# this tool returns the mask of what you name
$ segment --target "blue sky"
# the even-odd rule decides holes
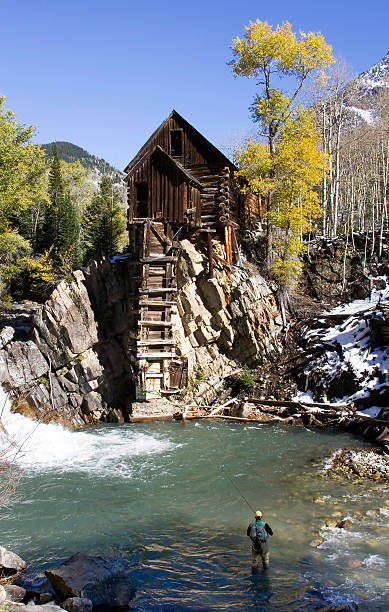
[[[2,0],[0,18],[0,94],[6,97],[8,106],[16,113],[19,122],[37,125],[36,141],[42,143],[58,140],[73,142],[122,169],[173,107],[216,145],[222,147],[249,131],[251,126],[248,109],[256,89],[254,80],[234,79],[227,63],[231,58],[230,43],[235,36],[242,35],[244,25],[258,18],[274,25],[289,20],[295,29],[321,31],[336,54],[343,56],[358,74],[378,61],[389,51],[389,2],[385,0],[344,0],[308,1],[196,0],[192,2],[172,0],[114,0],[104,2],[100,0]]]

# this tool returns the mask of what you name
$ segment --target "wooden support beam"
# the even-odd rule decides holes
[[[209,263],[208,272],[208,278],[211,279],[213,278],[213,249],[211,233],[208,233],[208,265]]]
[[[164,234],[163,230],[159,228],[152,222],[150,227],[154,234],[157,238],[162,244],[166,244],[168,247],[172,247],[172,243],[166,235]]]

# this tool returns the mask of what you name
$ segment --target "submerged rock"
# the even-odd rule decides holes
[[[123,561],[99,557],[88,556],[82,553],[77,553],[61,565],[48,569],[45,573],[57,595],[60,601],[72,598],[90,599],[94,608],[103,606],[108,609],[113,608],[126,608],[135,594],[135,588],[124,573],[125,565]]]

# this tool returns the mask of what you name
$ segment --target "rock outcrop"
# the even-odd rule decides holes
[[[114,263],[104,256],[84,270],[73,272],[73,282],[61,282],[44,305],[31,307],[31,316],[25,313],[20,325],[20,306],[16,318],[9,318],[0,330],[0,381],[9,390],[16,410],[34,419],[57,422],[71,428],[102,421],[119,422],[130,419],[135,398],[135,387],[131,353],[137,336],[137,321],[134,309],[134,289],[131,285],[131,262],[124,257],[115,259]],[[272,358],[278,350],[277,336],[281,328],[281,322],[272,291],[252,264],[244,268],[229,265],[216,258],[213,279],[208,278],[206,257],[187,240],[180,242],[180,253],[177,272],[178,294],[178,313],[176,317],[176,353],[188,360],[190,381],[197,383],[188,389],[200,401],[210,401],[221,387],[226,376],[244,362],[252,367]]]
[[[275,357],[279,348],[277,339],[282,323],[271,289],[259,274],[256,267],[248,264],[246,269],[227,265],[217,258],[214,265],[214,278],[207,279],[207,258],[201,255],[188,240],[183,240],[181,244],[178,279],[178,315],[176,323],[177,343],[182,356],[188,359],[189,369],[194,387],[192,395],[201,403],[211,401],[221,387],[225,378],[242,363],[255,367]]]

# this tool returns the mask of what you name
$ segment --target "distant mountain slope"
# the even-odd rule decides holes
[[[360,74],[355,80],[358,87],[360,97],[363,97],[369,94],[376,93],[380,90],[387,88],[389,88],[389,51],[379,62],[366,71]]]
[[[384,99],[388,100],[389,96],[389,51],[380,61],[351,81],[346,88],[349,92],[349,96],[353,101],[348,106],[348,110],[352,112],[356,123],[364,122],[368,124],[373,125],[377,115],[377,109]]]
[[[90,169],[98,175],[109,175],[119,179],[123,176],[120,172],[104,160],[92,155],[82,148],[69,142],[61,142],[43,144],[41,145],[48,157],[52,157],[53,154],[54,144],[57,144],[58,154],[59,158],[64,161],[69,163],[78,161],[86,168]]]

